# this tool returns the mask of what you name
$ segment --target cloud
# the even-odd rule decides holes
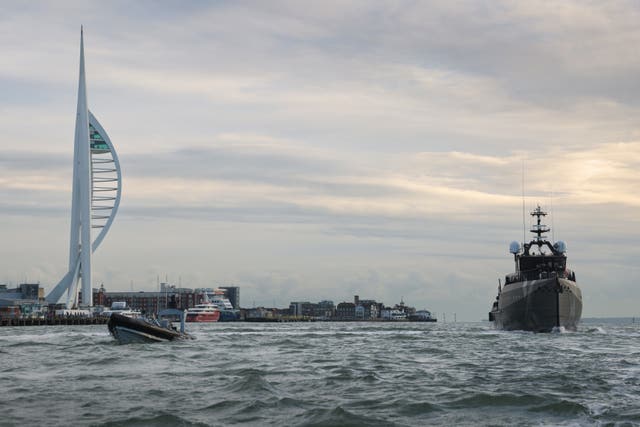
[[[385,156],[374,156],[351,163],[342,153],[266,136],[232,134],[223,136],[209,146],[185,147],[173,152],[133,156],[123,161],[125,181],[123,205],[135,207],[139,213],[145,205],[154,211],[158,206],[173,206],[166,211],[182,212],[226,209],[275,212],[281,210],[287,218],[294,212],[302,216],[307,214],[357,218],[370,217],[405,219],[440,216],[470,218],[482,211],[497,215],[502,209],[512,210],[521,204],[522,167],[524,159],[527,198],[548,201],[552,195],[563,203],[574,206],[613,203],[636,207],[640,200],[630,189],[639,185],[636,173],[640,143],[614,143],[580,151],[568,151],[555,147],[543,153],[513,154],[502,157],[459,152],[425,152],[394,155],[392,162]],[[63,156],[54,157],[40,153],[10,152],[1,164],[12,170],[0,182],[0,187],[8,197],[24,198],[24,191],[31,191],[33,200],[51,200],[56,207],[68,202],[69,157]],[[48,161],[46,173],[41,168]]]

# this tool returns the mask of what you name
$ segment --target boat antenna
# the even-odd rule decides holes
[[[522,178],[521,188],[522,192],[522,217],[523,237],[523,241],[522,239],[523,245],[526,240],[526,222],[525,217],[526,219],[525,210],[525,161],[523,157],[522,162],[522,174],[521,172]]]
[[[550,203],[551,219],[551,226],[552,242],[555,242],[555,231],[554,218],[555,218],[553,202],[553,184],[551,187]]]

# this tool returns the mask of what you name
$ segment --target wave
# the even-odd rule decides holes
[[[425,402],[419,402],[399,405],[398,410],[399,413],[404,415],[411,416],[418,416],[427,414],[431,414],[437,412],[442,412],[443,410],[440,406],[433,403],[428,402],[424,401]]]
[[[363,415],[359,415],[344,409],[341,405],[336,407],[327,409],[313,409],[307,412],[302,416],[303,420],[299,425],[306,427],[337,427],[360,426],[369,426],[378,427],[396,426],[397,424],[392,421]]]
[[[231,424],[238,423],[244,424],[262,418],[263,424],[267,424],[266,419],[268,418],[274,423],[278,417],[276,414],[280,414],[283,418],[289,418],[293,415],[302,413],[311,407],[311,404],[299,399],[288,397],[279,398],[273,397],[265,397],[260,399],[252,399],[244,400],[240,398],[220,400],[205,407],[197,411],[199,415],[208,417],[213,415],[217,420],[223,420],[227,423]],[[272,415],[267,417],[267,414]]]
[[[478,392],[470,395],[453,400],[449,402],[443,402],[442,405],[452,408],[471,408],[494,407],[500,406],[504,407],[519,406],[525,407],[533,405],[546,403],[547,399],[538,395],[526,394],[502,393],[494,393]]]
[[[540,412],[548,414],[567,416],[589,415],[589,407],[577,402],[561,399],[561,400],[556,401],[533,407],[528,410],[531,412]]]
[[[161,427],[165,426],[170,427],[176,426],[191,427],[208,426],[208,424],[197,422],[192,422],[184,418],[178,416],[174,414],[163,413],[158,415],[146,418],[140,417],[135,417],[125,418],[109,421],[103,423],[95,424],[93,425],[104,427],[113,427],[125,425],[131,427]]]
[[[264,377],[268,372],[253,368],[246,368],[238,370],[231,370],[225,374],[237,377],[235,381],[234,381],[222,391],[229,393],[235,393],[253,395],[254,393],[257,395],[278,395],[277,391],[274,386]]]
[[[17,342],[2,343],[4,348],[9,348],[32,347],[45,347],[50,346],[57,347],[61,344],[51,342],[41,341],[19,341]]]

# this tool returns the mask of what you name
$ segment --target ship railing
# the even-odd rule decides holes
[[[573,277],[575,277],[570,270],[552,270],[533,269],[529,270],[520,271],[520,272],[515,281],[531,280],[535,280],[553,278],[561,278],[565,279],[574,280]],[[513,282],[515,280],[510,280],[509,283]]]

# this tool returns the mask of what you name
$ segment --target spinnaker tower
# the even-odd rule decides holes
[[[88,108],[85,75],[83,33],[81,28],[79,81],[74,149],[71,221],[69,259],[69,269],[67,273],[46,297],[48,303],[58,303],[66,292],[66,304],[68,308],[78,307],[78,288],[82,297],[80,304],[87,307],[92,305],[91,267],[92,253],[96,250],[108,232],[119,207],[121,192],[121,172],[118,157],[109,137],[105,130]]]

